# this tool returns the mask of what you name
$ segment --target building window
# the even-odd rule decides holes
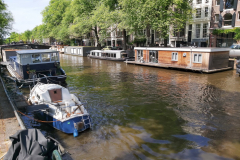
[[[201,18],[201,8],[197,8],[196,11],[196,18]]]
[[[197,4],[201,4],[202,2],[202,0],[197,0]]]
[[[205,7],[205,17],[208,17],[208,7]]]
[[[209,0],[205,0],[205,3],[209,3]]]
[[[207,33],[208,27],[208,23],[204,23],[206,24],[203,24],[203,38],[204,38],[208,37]]]
[[[216,0],[216,5],[220,5],[220,0]]]
[[[224,26],[230,26],[232,23],[232,14],[230,13],[228,13],[224,15]]]
[[[234,2],[234,0],[226,0],[225,5],[225,9],[229,9],[233,8]]]
[[[172,52],[172,61],[178,61],[178,53],[176,52]]]
[[[218,22],[219,20],[219,14],[215,14],[215,22]]]
[[[192,31],[192,24],[190,24],[189,27],[189,31]]]
[[[202,63],[202,54],[194,54],[194,55],[193,59],[194,58],[193,62],[196,63]]]
[[[240,21],[240,11],[238,11],[238,18]]]
[[[196,38],[200,38],[200,32],[201,24],[196,24]]]

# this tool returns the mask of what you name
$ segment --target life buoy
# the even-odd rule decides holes
[[[59,154],[58,150],[54,150],[52,153],[52,155],[51,159],[54,160],[62,160],[60,153]]]

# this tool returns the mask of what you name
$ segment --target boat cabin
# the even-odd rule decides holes
[[[109,60],[118,60],[123,61],[127,59],[128,57],[128,56],[125,50],[94,50],[90,51],[89,57],[94,58],[104,59]]]
[[[18,75],[24,79],[33,78],[32,76],[35,74],[39,77],[43,77],[43,75],[50,76],[54,76],[63,74],[60,67],[59,56],[59,52],[57,51],[46,49],[41,49],[39,50],[20,50],[16,51],[16,56],[13,56],[9,58],[10,62],[9,62],[11,67]]]
[[[228,66],[229,62],[229,49],[227,48],[193,48],[189,47],[179,48],[172,48],[150,47],[136,47],[134,48],[135,52],[135,61],[129,62],[126,63],[132,64],[136,64],[150,66],[166,68],[173,68],[187,70],[197,71],[202,72],[209,73],[226,70],[233,68]]]

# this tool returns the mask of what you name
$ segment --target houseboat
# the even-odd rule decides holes
[[[89,57],[92,58],[94,58],[106,60],[121,61],[125,61],[127,58],[128,60],[128,58],[127,54],[125,50],[93,50],[91,51],[90,52]]]
[[[91,50],[95,50],[99,48],[98,47],[88,46],[64,46],[64,54],[72,55],[77,56],[83,57],[87,57]]]
[[[158,67],[165,68],[169,68],[195,71],[209,73],[226,70],[232,69],[232,67],[227,65],[229,65],[229,49],[227,48],[193,48],[189,47],[181,48],[171,48],[149,47],[136,47],[134,48],[135,52],[135,61],[128,61],[125,63],[132,64],[136,64],[141,65]]]
[[[66,77],[65,71],[60,67],[59,56],[59,52],[57,51],[46,49],[38,49],[36,50],[18,50],[14,52],[16,52],[16,56],[10,56],[9,59],[8,63],[7,68],[12,77],[16,79],[18,83],[22,84],[26,83],[27,84],[39,81],[43,83],[48,83],[48,82],[60,84],[61,83],[65,83]]]

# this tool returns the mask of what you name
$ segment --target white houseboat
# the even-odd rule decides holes
[[[128,59],[128,55],[125,50],[92,50],[88,56],[91,58],[94,58],[107,60],[120,61],[124,61]]]

